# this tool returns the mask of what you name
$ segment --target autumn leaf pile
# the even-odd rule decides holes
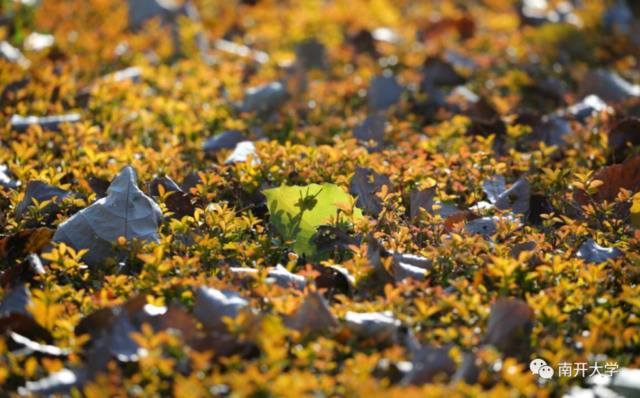
[[[275,397],[572,396],[637,395],[640,346],[640,9],[636,1],[365,0],[303,1],[9,0],[1,2],[0,38],[0,396],[184,396]],[[623,387],[611,376],[599,384],[587,377],[540,378],[528,369],[534,357],[551,363],[616,363],[629,380]]]

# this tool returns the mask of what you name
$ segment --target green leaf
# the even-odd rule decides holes
[[[321,185],[312,184],[305,186],[291,186],[283,185],[277,188],[268,189],[263,192],[267,199],[267,204],[270,214],[271,222],[282,236],[286,240],[294,241],[293,250],[300,255],[315,256],[316,248],[311,239],[319,226],[328,224],[331,219],[335,220],[338,210],[337,204],[354,203],[352,197],[340,187],[334,184],[326,183]],[[362,218],[362,211],[354,206],[353,216],[355,220]]]

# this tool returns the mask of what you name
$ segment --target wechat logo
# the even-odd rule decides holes
[[[536,375],[543,379],[549,380],[553,377],[554,373],[554,369],[546,363],[543,359],[538,358],[531,361],[529,367],[532,373]]]

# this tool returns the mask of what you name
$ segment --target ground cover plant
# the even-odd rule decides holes
[[[638,397],[640,390],[640,8],[636,1],[370,0],[299,1],[5,0],[0,5],[0,396],[66,396],[385,397],[459,396]]]

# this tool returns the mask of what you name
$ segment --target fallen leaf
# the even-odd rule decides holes
[[[426,92],[430,92],[432,87],[449,86],[456,86],[465,84],[466,79],[459,74],[450,63],[436,57],[428,57],[424,62],[422,67],[423,79],[421,83],[422,90]]]
[[[332,217],[336,217],[339,208],[337,204],[351,202],[351,197],[342,188],[336,185],[326,183],[321,185],[312,184],[305,186],[288,186],[284,185],[277,188],[266,189],[262,191],[266,197],[270,215],[270,221],[283,238],[289,241],[294,241],[293,248],[297,254],[311,256],[316,255],[317,249],[311,240],[319,226],[327,224]],[[361,218],[363,213],[356,207],[354,213],[355,220]]]
[[[496,221],[499,219],[496,217],[482,217],[480,218],[474,219],[467,222],[464,227],[466,232],[473,234],[483,235],[481,236],[489,237],[493,235],[497,232],[497,228]]]
[[[50,396],[56,394],[66,394],[74,388],[79,388],[85,380],[84,372],[77,370],[73,370],[65,368],[37,381],[27,381],[25,386],[19,388],[18,391],[20,395],[33,395]]]
[[[22,353],[28,355],[32,353],[53,357],[61,357],[68,356],[71,352],[71,350],[62,348],[52,345],[39,343],[19,334],[14,332],[10,332],[9,335],[13,343],[19,345]]]
[[[315,284],[318,290],[326,292],[327,297],[331,297],[336,294],[343,294],[347,296],[351,295],[355,287],[355,278],[344,268],[337,265],[331,265],[329,266],[320,266],[315,270],[319,270],[320,274],[315,280]]]
[[[384,175],[376,173],[371,169],[368,168],[356,167],[355,173],[352,178],[349,187],[351,195],[357,196],[357,202],[358,207],[362,208],[365,213],[374,216],[378,216],[382,210],[382,200],[375,194],[380,191],[385,184],[390,191],[392,187],[388,177]]]
[[[601,98],[596,95],[588,95],[579,102],[569,107],[563,112],[560,114],[569,116],[578,121],[583,123],[593,115],[608,109],[608,105]]]
[[[274,267],[269,267],[267,273],[266,283],[274,283],[283,288],[292,288],[300,290],[304,290],[307,284],[306,280],[303,276],[292,273],[280,264],[278,264]],[[259,274],[259,270],[255,268],[243,267],[230,267],[229,271],[236,275],[247,276],[245,275],[256,276]]]
[[[54,230],[46,227],[40,227],[42,228],[26,229],[6,237],[0,238],[0,256],[6,264],[12,264],[17,260],[21,259],[32,253],[38,254],[49,245],[54,234]]]
[[[379,53],[376,47],[376,41],[372,34],[369,30],[365,29],[361,29],[357,31],[349,34],[347,38],[348,43],[352,46],[356,53],[362,54],[366,54],[375,59],[379,57]]]
[[[318,254],[331,254],[340,249],[345,250],[349,250],[349,246],[358,244],[358,239],[349,235],[349,233],[336,226],[328,225],[320,225],[317,229],[311,240],[312,243],[316,246]]]
[[[449,17],[439,18],[433,22],[429,22],[426,24],[426,28],[421,29],[418,34],[422,40],[431,40],[438,36],[451,31],[455,31],[464,39],[472,37],[474,35],[476,28],[476,22],[470,17],[465,15],[458,17]]]
[[[483,340],[486,344],[492,345],[499,349],[505,356],[512,357],[525,357],[529,351],[529,346],[530,334],[533,326],[534,316],[533,309],[525,302],[515,299],[500,298],[492,305],[486,334]]]
[[[391,312],[355,312],[349,311],[345,315],[344,320],[346,328],[360,338],[365,339],[371,339],[379,344],[391,343],[392,344],[399,341],[399,337],[401,322],[395,318]]]
[[[10,289],[20,284],[25,283],[33,284],[34,283],[36,276],[45,274],[45,270],[39,257],[37,254],[28,254],[23,262],[15,263],[0,273],[0,287],[6,289]]]
[[[11,128],[18,132],[24,132],[31,126],[37,125],[46,131],[60,131],[62,125],[67,124],[76,123],[81,120],[81,116],[78,114],[68,114],[66,115],[49,116],[45,117],[29,116],[24,117],[17,115],[12,116],[11,121]]]
[[[496,208],[502,210],[510,210],[516,214],[528,214],[530,206],[531,192],[530,184],[526,180],[522,179],[517,181],[508,189],[499,194],[494,203]]]
[[[596,95],[606,102],[620,102],[631,98],[640,96],[640,86],[634,85],[626,81],[618,73],[602,69],[596,69],[587,73],[583,78],[580,84],[579,91],[579,96]]]
[[[156,177],[152,181],[148,183],[148,191],[150,196],[160,197],[159,186],[162,186],[165,192],[182,192],[182,190],[175,181],[173,181],[170,177],[166,176]]]
[[[423,190],[412,190],[410,196],[410,217],[413,218],[417,217],[422,209],[431,214],[438,215],[445,219],[454,215],[460,212],[458,208],[451,204],[441,202],[435,199],[436,195],[435,187],[431,187]]]
[[[608,132],[608,146],[612,154],[614,160],[625,160],[625,154],[628,150],[640,145],[640,119],[632,117],[630,118],[626,118],[615,124]]]
[[[237,144],[232,152],[226,159],[224,163],[226,164],[241,163],[245,162],[251,159],[252,164],[255,165],[260,164],[260,160],[256,152],[256,149],[254,143],[250,141],[242,141]]]
[[[213,288],[205,287],[201,287],[196,290],[194,307],[193,312],[196,318],[207,328],[216,331],[226,331],[226,326],[224,321],[224,317],[235,318],[242,309],[248,307],[249,303],[237,293],[229,290],[221,291]]]
[[[613,247],[609,248],[598,245],[593,239],[587,239],[580,247],[576,253],[578,257],[583,259],[588,262],[595,263],[600,263],[606,261],[610,259],[616,259],[622,256],[622,253],[620,249]]]
[[[404,88],[399,84],[394,76],[377,75],[372,78],[370,82],[367,97],[368,95],[368,104],[370,112],[373,112],[385,110],[399,102]]]
[[[87,253],[83,256],[83,260],[86,264],[96,267],[102,264],[106,258],[117,256],[118,252],[114,248],[114,243],[122,236],[128,241],[135,239],[147,242],[158,240],[157,229],[162,217],[162,213],[158,205],[141,191],[136,184],[136,176],[134,170],[129,166],[124,168],[111,184],[106,197],[98,200],[88,207],[80,211],[60,225],[53,237],[54,242],[65,242],[77,250],[88,249]]]
[[[102,198],[107,196],[107,191],[111,183],[107,180],[99,177],[94,176],[90,176],[87,181],[90,187],[94,192],[97,196],[98,199]]]
[[[323,333],[337,325],[337,321],[331,312],[328,305],[322,296],[317,292],[310,292],[305,298],[302,304],[297,308],[293,314],[286,316],[284,321],[287,326],[295,330],[305,333]]]
[[[11,175],[10,171],[6,165],[0,165],[0,184],[3,188],[12,189],[16,189],[20,186],[20,182],[15,180]]]
[[[439,347],[423,346],[418,351],[413,354],[412,366],[411,370],[401,382],[405,385],[420,385],[433,382],[436,380],[447,379],[455,373],[456,369],[456,365],[449,355],[450,347]]]
[[[17,204],[15,212],[16,219],[21,219],[25,214],[28,208],[34,204],[34,200],[41,202],[51,200],[52,202],[40,210],[41,213],[46,214],[56,214],[59,210],[59,205],[64,199],[73,195],[73,193],[45,183],[40,181],[32,181],[27,185],[24,198],[21,202]]]
[[[5,335],[10,332],[14,332],[35,341],[43,341],[50,344],[53,343],[53,337],[50,332],[35,321],[32,316],[21,313],[15,313],[15,312],[8,315],[0,316],[0,334]]]
[[[31,294],[28,288],[23,283],[6,292],[0,305],[0,317],[4,317],[13,314],[20,314],[29,315],[30,313],[27,308],[31,298]]]
[[[367,116],[363,122],[354,128],[353,135],[359,142],[368,147],[369,150],[373,151],[377,151],[382,148],[384,140],[384,135],[387,123],[385,117],[381,114],[375,114]],[[370,145],[372,141],[375,145]]]
[[[326,47],[315,38],[311,38],[299,43],[295,47],[296,61],[304,70],[319,69],[325,69],[327,65]]]
[[[574,193],[574,197],[579,204],[586,205],[590,199],[598,203],[605,201],[611,202],[615,200],[621,188],[636,192],[640,189],[640,155],[621,163],[608,166],[594,173],[592,179],[604,182],[592,196],[583,191],[578,191]]]
[[[213,137],[207,139],[203,144],[203,150],[208,156],[212,156],[222,149],[235,149],[240,142],[247,141],[243,133],[237,130],[227,130]]]
[[[254,112],[263,116],[267,116],[278,110],[288,99],[289,96],[284,85],[280,82],[273,82],[262,85],[249,88],[245,93],[244,99],[241,108],[241,112]]]

